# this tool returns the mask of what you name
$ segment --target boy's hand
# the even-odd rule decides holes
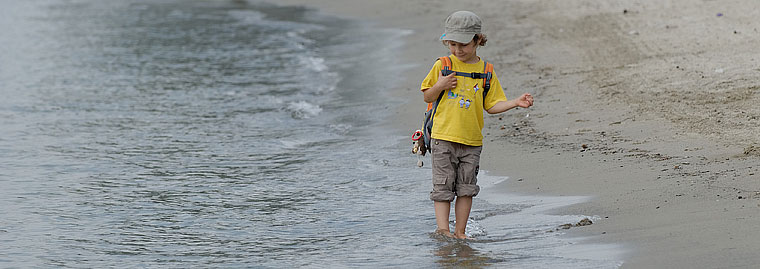
[[[524,93],[523,95],[519,97],[516,101],[517,106],[524,108],[527,108],[533,105],[533,102],[534,100],[531,94],[527,93]]]
[[[448,90],[456,88],[457,82],[457,80],[455,76],[455,73],[451,73],[450,75],[446,76],[444,76],[442,72],[439,72],[438,82],[437,80],[436,84],[438,85],[444,90]]]

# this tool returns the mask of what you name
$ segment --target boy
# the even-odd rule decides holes
[[[432,103],[440,98],[433,120],[431,143],[433,179],[433,189],[429,198],[434,201],[437,228],[436,232],[451,237],[466,239],[465,231],[472,204],[472,198],[478,194],[477,176],[482,145],[483,109],[492,114],[500,113],[516,107],[529,108],[533,103],[533,97],[527,93],[514,100],[507,100],[495,73],[490,81],[490,91],[483,97],[483,79],[459,76],[455,73],[445,76],[441,73],[442,62],[438,60],[420,86],[426,103]],[[463,73],[482,73],[485,65],[484,61],[477,55],[477,47],[485,45],[487,40],[485,35],[481,33],[481,19],[474,13],[467,11],[458,11],[451,14],[446,20],[444,33],[441,37],[442,42],[449,48],[452,70]],[[455,198],[455,230],[453,236],[449,229],[449,220],[450,204]]]

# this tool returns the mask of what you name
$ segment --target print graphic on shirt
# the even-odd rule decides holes
[[[447,99],[456,99],[461,97],[458,102],[460,108],[468,109],[473,101],[475,95],[480,89],[477,82],[472,89],[466,88],[462,90],[458,93],[454,93],[454,90],[449,91],[447,95]]]
[[[448,99],[456,99],[458,96],[458,94],[453,93],[453,89],[452,91],[449,91],[448,94]]]
[[[478,92],[479,88],[478,84],[476,83],[472,89],[472,91],[471,92],[468,88],[464,91],[468,94],[466,95],[473,95],[473,97],[471,98],[473,99],[466,98],[464,92],[458,95],[462,96],[462,97],[459,102],[459,106],[460,108],[469,109],[470,106],[475,95]]]
[[[471,100],[462,98],[459,102],[461,108],[469,109],[471,102]]]

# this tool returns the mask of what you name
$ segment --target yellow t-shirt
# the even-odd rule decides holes
[[[492,75],[490,90],[487,94],[484,107],[482,91],[484,86],[483,79],[476,79],[457,76],[457,85],[455,89],[446,91],[439,104],[433,119],[432,138],[454,142],[472,146],[482,146],[483,111],[493,107],[496,103],[507,100],[503,90],[496,75]],[[484,62],[482,58],[478,63],[470,64],[462,62],[453,55],[449,55],[452,62],[452,70],[470,73],[475,72],[484,73]],[[437,61],[421,84],[421,90],[429,89],[437,82],[442,65],[441,61]]]

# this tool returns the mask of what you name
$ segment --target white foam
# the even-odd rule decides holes
[[[299,59],[301,66],[307,67],[313,71],[318,72],[324,72],[328,70],[328,66],[325,63],[325,59],[323,58],[311,56],[300,56]]]
[[[274,18],[268,17],[264,13],[252,10],[232,10],[228,12],[230,17],[237,19],[239,24],[246,25],[262,26],[282,29],[286,30],[291,29],[297,29],[304,32],[308,31],[325,29],[325,27],[320,25],[290,21],[275,20]]]
[[[504,182],[510,178],[507,176],[497,176],[489,175],[489,172],[486,170],[480,170],[478,173],[478,183],[481,187],[488,188],[494,185]]]
[[[291,116],[295,119],[305,119],[313,117],[318,115],[323,109],[318,105],[314,104],[304,101],[298,101],[296,102],[291,102],[287,104],[286,110],[291,112]]]
[[[467,222],[468,222],[467,226],[466,227],[465,234],[469,237],[479,237],[486,236],[487,234],[486,229],[477,221],[471,218],[469,218]],[[449,229],[453,230],[454,226]]]
[[[315,142],[315,141],[303,139],[291,139],[289,140],[285,139],[281,139],[277,141],[279,141],[281,148],[286,149],[297,149],[302,148],[310,144],[311,143]]]

